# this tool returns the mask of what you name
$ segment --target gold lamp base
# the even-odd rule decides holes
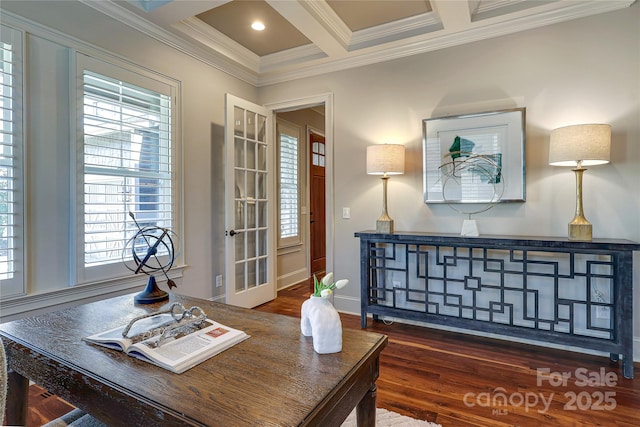
[[[394,221],[387,214],[386,219],[384,215],[383,214],[376,222],[376,231],[379,233],[393,234],[394,230]]]
[[[381,177],[383,184],[383,211],[381,215],[376,222],[376,231],[379,233],[393,234],[394,230],[393,219],[388,215],[387,210],[387,186],[389,178],[386,174]]]
[[[569,240],[584,241],[592,241],[592,225],[585,217],[583,212],[582,193],[582,180],[583,174],[586,169],[581,167],[580,163],[577,168],[572,170],[575,172],[576,180],[576,211],[573,219],[568,226],[568,236]]]
[[[573,222],[568,224],[568,236],[569,240],[582,241],[592,241],[592,226],[583,216],[584,222],[577,222],[575,217]]]

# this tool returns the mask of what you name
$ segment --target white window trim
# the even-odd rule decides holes
[[[302,204],[301,197],[302,193],[303,177],[301,173],[301,163],[303,160],[301,154],[303,151],[301,150],[304,136],[302,127],[291,122],[278,118],[276,125],[277,153],[278,151],[277,162],[277,171],[278,175],[277,182],[277,207],[278,213],[277,218],[278,222],[277,227],[277,243],[278,249],[301,245],[303,241],[302,219],[301,210]],[[283,133],[297,134],[298,146],[298,156],[297,160],[298,166],[298,185],[297,189],[298,195],[298,234],[295,236],[283,238],[280,237],[281,214],[280,209],[280,141],[281,127]]]
[[[118,262],[97,267],[84,268],[84,188],[83,147],[84,141],[83,120],[83,72],[88,70],[114,78],[118,78],[128,83],[161,93],[167,94],[171,97],[172,105],[171,111],[172,171],[172,202],[174,209],[172,213],[172,231],[182,241],[182,188],[180,110],[180,87],[177,82],[138,67],[130,65],[125,67],[121,64],[116,64],[76,51],[73,70],[75,70],[74,83],[71,87],[73,104],[71,110],[74,114],[75,122],[72,129],[76,150],[71,150],[72,164],[77,164],[72,194],[72,203],[75,208],[73,233],[75,242],[70,258],[72,263],[71,271],[76,273],[73,285],[99,283],[117,278],[126,278],[132,274],[122,263]],[[182,252],[178,251],[175,266],[183,265]],[[182,247],[182,242],[175,242],[177,247]]]
[[[26,262],[25,255],[26,229],[24,225],[25,209],[25,176],[24,169],[25,163],[24,126],[25,109],[24,96],[25,50],[25,35],[23,31],[2,23],[2,31],[9,33],[12,40],[12,52],[14,56],[14,71],[12,75],[14,82],[14,120],[12,121],[14,129],[13,136],[14,155],[16,159],[12,166],[14,170],[14,219],[15,241],[13,253],[14,263],[14,276],[10,279],[2,280],[0,284],[0,293],[3,299],[21,296],[26,294]]]
[[[24,290],[21,295],[11,296],[0,294],[0,323],[38,314],[53,307],[62,308],[108,296],[113,296],[142,290],[146,283],[146,276],[134,275],[130,272],[109,280],[96,281],[75,287],[74,258],[70,262],[70,275],[66,284],[55,289],[39,292],[28,285],[33,268],[26,257],[30,236],[29,225],[24,222],[28,218],[29,206],[23,208],[24,242],[23,253],[24,267],[23,282]],[[143,68],[129,60],[107,50],[7,11],[3,10],[0,21],[3,25],[12,27],[22,33],[23,58],[25,57],[26,41],[31,35],[67,48],[71,59],[70,70],[76,70],[73,61],[74,52],[81,52],[125,68],[135,67],[140,74],[154,76],[171,82],[177,86],[174,108],[175,120],[172,128],[175,133],[176,142],[182,145],[182,93],[181,82],[170,77]],[[174,222],[180,243],[180,247],[184,247],[183,240],[183,219],[182,188],[183,184],[182,149],[178,147],[174,154],[175,167],[174,171],[178,181],[177,186],[178,193],[174,197],[176,208]],[[186,266],[183,255],[181,253],[168,276],[178,283]],[[76,141],[76,118],[73,113],[69,118],[69,137]],[[26,90],[23,94],[23,103],[22,112],[24,118],[30,104],[29,94]],[[70,91],[75,92],[75,75],[69,74]],[[75,95],[71,92],[69,110],[74,111]],[[27,188],[29,177],[23,169],[23,188]],[[29,137],[29,129],[23,125],[23,142]],[[23,67],[22,80],[26,82],[28,63]],[[70,213],[70,222],[75,222],[74,209]],[[28,146],[24,146],[23,159],[28,155]],[[159,286],[165,280],[158,278]],[[71,153],[75,160],[75,150]],[[75,237],[71,236],[72,242]]]

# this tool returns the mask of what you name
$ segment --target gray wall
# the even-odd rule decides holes
[[[27,274],[29,292],[33,294],[67,287],[73,281],[69,267],[68,254],[65,250],[57,250],[46,242],[58,242],[60,248],[68,248],[69,201],[69,137],[68,84],[69,48],[77,42],[67,35],[143,67],[180,81],[182,90],[182,125],[183,189],[184,254],[187,265],[177,291],[206,299],[225,288],[214,288],[214,276],[224,273],[224,121],[225,93],[230,93],[251,101],[257,100],[257,88],[144,35],[78,2],[65,1],[27,2],[2,1],[2,12],[9,11],[26,18],[30,31],[44,36],[29,36],[29,82],[39,85],[29,87],[29,97],[25,101],[32,107],[27,133],[27,157],[30,149],[46,149],[52,151],[46,164],[28,165],[35,168],[49,168],[55,180],[41,183],[27,182],[27,191],[31,198],[37,193],[48,192],[59,201],[55,206],[36,206],[36,210],[48,209],[49,215],[45,224],[27,222],[28,247],[31,256]],[[51,304],[63,302],[66,297],[49,299]],[[43,41],[52,35],[57,43]],[[142,287],[147,279],[141,277]]]
[[[624,10],[572,21],[389,62],[261,88],[259,93],[262,104],[328,92],[334,93],[334,186],[335,256],[334,271],[336,278],[348,278],[352,283],[335,297],[340,309],[355,312],[359,311],[359,246],[353,232],[374,228],[381,209],[381,185],[379,179],[365,173],[365,154],[367,145],[388,142],[405,143],[407,152],[406,172],[401,176],[393,176],[389,182],[389,211],[397,230],[459,233],[464,217],[446,206],[425,205],[422,201],[422,119],[516,107],[526,107],[526,202],[500,205],[476,217],[480,234],[552,236],[566,236],[567,226],[575,210],[575,180],[571,169],[548,166],[549,132],[563,125],[586,123],[610,123],[612,128],[611,164],[591,167],[584,177],[584,207],[587,218],[592,222],[594,237],[621,238],[640,241],[640,117],[640,4]],[[640,312],[635,310],[636,356],[640,348]],[[634,303],[640,307],[640,273],[636,273]],[[341,219],[342,207],[351,207],[351,219]]]
[[[353,232],[373,228],[381,207],[381,180],[365,174],[365,149],[373,143],[395,142],[407,145],[406,174],[392,177],[389,186],[389,211],[398,230],[459,233],[463,218],[445,206],[429,206],[422,203],[421,120],[432,117],[515,107],[527,107],[527,203],[501,205],[477,217],[481,234],[564,236],[574,210],[574,181],[571,170],[547,165],[549,132],[556,127],[578,123],[603,122],[613,125],[612,164],[590,168],[585,177],[585,213],[594,226],[594,237],[623,238],[640,241],[640,96],[640,5],[613,12],[388,62],[270,86],[258,89],[145,36],[77,2],[3,2],[1,7],[114,53],[181,82],[183,95],[184,224],[185,256],[188,264],[179,292],[202,297],[216,296],[213,282],[224,266],[222,129],[224,117],[224,93],[230,93],[256,103],[275,104],[321,94],[333,94],[333,128],[325,131],[333,133],[333,207],[333,267],[336,278],[348,278],[352,283],[336,297],[336,305],[351,312],[359,309],[359,248]],[[636,274],[634,303],[640,307],[640,274]],[[351,207],[351,219],[342,219],[342,207]],[[640,337],[640,315],[636,309],[635,334]],[[51,277],[44,271],[32,271],[31,277]],[[68,178],[61,174],[58,186],[68,186]],[[52,64],[48,64],[38,71],[43,79]],[[33,236],[32,249],[41,243]],[[636,355],[640,349],[640,339],[636,338]]]

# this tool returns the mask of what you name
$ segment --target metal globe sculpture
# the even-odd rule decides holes
[[[135,303],[148,304],[168,299],[170,294],[158,288],[154,274],[162,273],[166,278],[169,289],[176,287],[175,282],[169,278],[168,274],[177,256],[173,238],[177,237],[170,229],[156,226],[140,226],[133,213],[129,211],[129,216],[133,219],[138,230],[125,244],[122,257],[124,265],[135,274],[143,273],[149,277],[146,288],[134,298]]]

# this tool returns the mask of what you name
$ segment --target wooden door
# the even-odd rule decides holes
[[[322,273],[326,270],[326,234],[325,179],[326,161],[325,140],[324,136],[311,132],[309,135],[310,169],[310,186],[309,190],[310,204],[309,214],[310,226],[310,263],[311,275]]]

